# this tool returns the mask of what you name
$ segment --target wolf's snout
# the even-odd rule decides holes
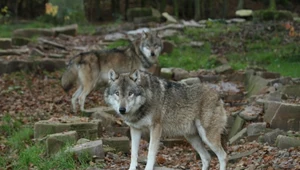
[[[154,52],[151,52],[151,55],[152,57],[156,55],[155,54]]]
[[[126,112],[126,108],[122,107],[120,107],[119,110],[120,113],[123,114]]]

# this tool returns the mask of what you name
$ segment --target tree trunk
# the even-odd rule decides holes
[[[239,0],[238,3],[237,10],[243,9],[244,7],[244,0]]]
[[[269,9],[272,10],[276,10],[276,0],[270,0],[269,3]]]
[[[196,21],[200,20],[201,16],[201,3],[200,5],[201,1],[202,0],[194,0],[195,5],[194,3],[195,7],[194,5],[195,9],[195,13],[194,18]]]
[[[175,15],[178,19],[179,17],[179,0],[173,0],[174,12]]]
[[[160,6],[159,10],[161,11],[159,12],[164,12],[165,10],[166,4],[166,0],[161,0]]]
[[[206,0],[206,3],[208,7],[208,11],[207,9],[208,13],[207,11],[206,16],[208,18],[214,18],[214,12],[215,14],[214,9],[214,5],[213,1],[209,0]]]
[[[228,0],[223,0],[223,18],[227,18],[228,10]]]
[[[111,6],[112,16],[115,18],[119,16],[120,12],[120,4],[119,0],[111,0]]]
[[[141,7],[145,7],[147,3],[147,0],[140,0],[140,5]]]
[[[125,20],[129,19],[127,17],[127,11],[129,8],[129,0],[125,0]]]
[[[188,5],[188,9],[187,13],[188,11],[188,16],[189,18],[193,18],[194,16],[194,4],[195,6],[194,0],[187,0]]]

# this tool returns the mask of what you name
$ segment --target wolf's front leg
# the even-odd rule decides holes
[[[131,127],[130,126],[131,140],[131,161],[129,170],[136,170],[137,164],[139,145],[141,137],[142,131],[138,129]]]
[[[145,169],[146,170],[153,170],[154,168],[155,161],[156,159],[156,155],[159,147],[159,143],[162,131],[162,128],[160,124],[154,124],[150,129],[150,143],[148,151],[147,163]]]

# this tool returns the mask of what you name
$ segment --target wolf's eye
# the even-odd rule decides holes
[[[119,96],[119,92],[117,91],[116,90],[115,95]]]

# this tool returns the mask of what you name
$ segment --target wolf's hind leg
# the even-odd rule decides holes
[[[202,170],[208,170],[210,161],[211,160],[211,156],[210,155],[204,146],[203,142],[200,137],[199,135],[188,135],[190,136],[185,136],[185,137],[188,141],[194,148],[198,153],[200,155],[202,163]]]
[[[221,134],[219,131],[221,130],[217,129],[211,128],[211,130],[207,132],[206,132],[199,119],[198,118],[195,122],[198,132],[202,139],[205,144],[206,144],[214,151],[218,158],[220,166],[220,170],[226,170],[227,155],[222,146],[221,141]]]
[[[72,96],[71,102],[72,106],[72,111],[75,113],[77,109],[76,108],[76,102],[78,98],[82,91],[82,86],[80,86],[75,92]]]

